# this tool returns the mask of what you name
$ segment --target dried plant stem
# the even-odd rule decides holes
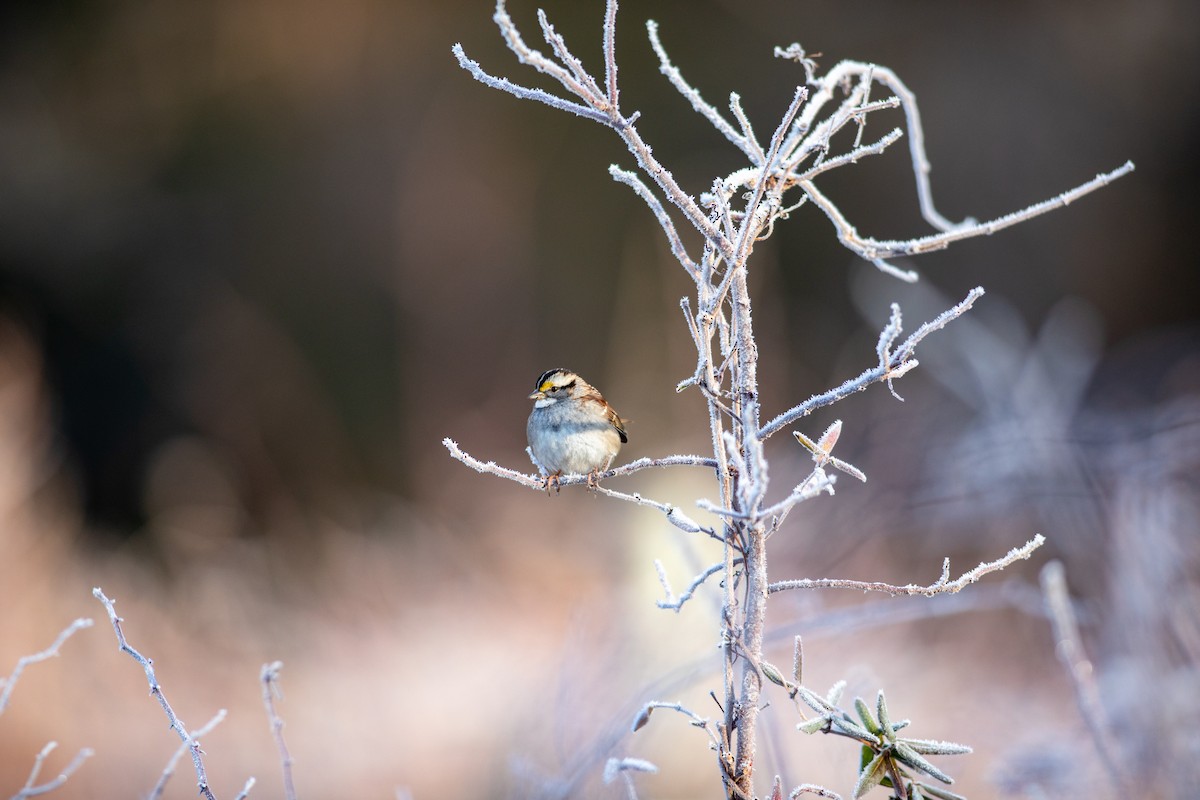
[[[0,678],[0,685],[4,686],[0,694],[0,715],[6,710],[12,694],[19,679],[25,668],[31,664],[37,663],[57,656],[62,645],[73,635],[80,630],[90,627],[94,624],[91,618],[80,618],[75,620],[59,634],[51,645],[42,651],[19,658],[13,670],[7,678]]]
[[[274,697],[283,697],[279,682],[279,675],[283,666],[281,660],[263,665],[260,675],[263,702],[274,739],[280,755],[286,800],[295,800],[296,796],[292,772],[293,760],[288,749],[282,733],[284,722],[275,710]]]
[[[167,783],[173,775],[179,760],[189,748],[188,743],[184,741],[176,750],[160,775],[159,779],[149,795],[147,800],[157,800],[162,797]],[[197,741],[211,731],[224,720],[227,714],[226,709],[220,709],[216,715],[200,728],[191,732],[190,739]]]
[[[1084,647],[1072,603],[1062,562],[1056,560],[1046,563],[1040,574],[1045,607],[1052,626],[1056,644],[1056,652],[1074,688],[1077,703],[1100,759],[1113,784],[1113,796],[1122,797],[1137,795],[1121,766],[1117,748],[1111,737],[1110,730],[1093,667]]]
[[[127,653],[143,667],[150,689],[150,693],[159,703],[168,719],[170,729],[174,731],[190,753],[197,779],[199,793],[207,800],[216,800],[209,786],[199,742],[187,729],[182,721],[178,717],[167,700],[156,677],[151,660],[145,657],[128,643],[121,626],[122,620],[115,611],[114,601],[108,598],[98,586],[93,591],[93,595],[102,602],[106,609],[121,651]]]
[[[35,757],[34,764],[22,789],[9,800],[19,800],[49,793],[61,787],[79,768],[88,758],[94,755],[94,751],[89,748],[82,748],[66,767],[61,770],[53,779],[41,784],[36,783],[46,759],[53,750],[57,748],[57,743],[52,741],[47,743]]]
[[[1131,171],[1129,163],[1056,197],[981,225],[972,219],[953,224],[934,208],[920,118],[913,93],[886,67],[845,60],[818,78],[814,63],[797,44],[776,53],[801,63],[805,75],[767,142],[760,142],[737,94],[730,95],[732,122],[685,80],[668,56],[655,22],[646,27],[662,73],[699,114],[746,156],[749,165],[713,182],[697,201],[655,157],[635,126],[640,114],[620,110],[615,49],[617,0],[606,0],[602,40],[604,81],[593,79],[541,11],[537,18],[553,59],[527,46],[501,0],[493,18],[517,60],[558,81],[567,98],[490,75],[457,44],[452,49],[460,65],[482,84],[607,125],[625,144],[641,175],[612,165],[610,176],[631,188],[654,214],[675,257],[695,284],[695,298],[680,302],[697,355],[694,370],[676,389],[697,388],[707,407],[712,457],[686,456],[643,460],[599,474],[603,481],[653,466],[700,466],[714,471],[720,501],[697,504],[718,516],[720,529],[701,526],[668,504],[599,486],[602,495],[658,509],[680,530],[705,533],[723,543],[723,559],[697,575],[679,597],[674,596],[661,565],[655,562],[667,597],[658,606],[677,611],[710,576],[722,574],[722,721],[702,724],[710,732],[727,798],[754,798],[755,761],[768,595],[792,588],[851,588],[900,595],[949,594],[1028,555],[1044,541],[1040,536],[996,561],[986,562],[951,582],[947,561],[941,579],[928,587],[830,579],[768,583],[766,542],[795,505],[832,489],[836,477],[825,474],[828,466],[865,481],[863,472],[830,454],[841,424],[817,441],[799,436],[817,465],[810,476],[781,499],[770,503],[765,440],[816,410],[882,381],[895,396],[894,381],[918,365],[913,351],[924,338],[965,313],[984,292],[980,288],[900,342],[901,313],[896,305],[878,340],[876,367],[761,424],[757,348],[747,276],[755,243],[771,234],[775,223],[806,202],[825,213],[843,245],[887,273],[911,281],[917,274],[894,266],[886,259],[923,253],[969,237],[986,235],[1067,204]],[[882,241],[861,235],[815,182],[829,170],[881,153],[906,133],[922,214],[937,233],[901,241]],[[478,460],[448,438],[442,441],[452,456],[473,469],[540,490],[547,484],[542,478]],[[864,145],[864,127],[872,114],[893,107],[904,111],[905,127]],[[699,259],[689,254],[666,206],[672,205],[704,239]],[[832,138],[849,125],[857,126],[851,148],[834,154]],[[807,783],[792,793],[837,796]],[[584,483],[585,476],[563,476],[561,487]],[[870,97],[876,84],[891,92],[881,99]],[[905,792],[897,768],[892,780]],[[632,779],[618,765],[632,794]]]
[[[57,746],[57,742],[49,741],[37,755],[24,786],[11,800],[19,800],[51,792],[62,786],[94,752],[91,748],[82,748],[59,774],[45,783],[37,784],[44,762]],[[77,632],[93,625],[93,620],[89,618],[78,618],[62,630],[50,646],[41,651],[19,658],[9,676],[0,680],[3,689],[0,693],[0,716],[6,711],[18,680],[27,666],[56,657],[64,643]]]
[[[949,579],[949,558],[944,560],[942,576],[935,583],[925,586],[910,584],[902,586],[879,582],[823,578],[811,579],[786,580],[773,583],[767,588],[770,593],[795,589],[849,589],[867,592],[878,592],[895,596],[921,596],[930,597],[940,594],[952,594],[977,581],[986,574],[1004,569],[1016,561],[1030,558],[1033,552],[1045,542],[1044,537],[1039,534],[1021,547],[1012,549],[1004,557],[980,564],[953,581]]]

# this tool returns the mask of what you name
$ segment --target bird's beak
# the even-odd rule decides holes
[[[529,395],[527,399],[534,400],[538,400],[546,398],[545,392],[537,391]]]

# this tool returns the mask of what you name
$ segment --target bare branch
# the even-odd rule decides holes
[[[655,560],[654,565],[666,595],[666,599],[657,601],[657,606],[662,609],[680,611],[685,603],[693,596],[695,591],[711,576],[724,569],[725,565],[723,561],[712,565],[694,577],[682,594],[676,597],[672,590],[664,567],[660,561]]]
[[[47,743],[39,753],[35,756],[35,760],[25,784],[19,792],[9,800],[22,800],[51,792],[61,787],[80,767],[87,759],[94,755],[94,751],[89,748],[82,748],[66,767],[54,778],[42,784],[36,784],[45,760],[53,750],[57,748],[57,742],[52,741]]]
[[[466,70],[478,81],[491,88],[506,92],[520,99],[533,100],[558,109],[598,122],[607,124],[607,116],[590,108],[564,99],[540,89],[521,86],[504,78],[492,76],[483,70],[479,63],[467,57],[460,44],[455,44],[451,49],[462,68]]]
[[[604,784],[611,784],[619,774],[625,771],[633,771],[653,774],[658,772],[658,768],[650,762],[640,759],[625,757],[627,758],[610,758],[606,763],[603,775]]]
[[[1062,562],[1055,560],[1047,563],[1041,571],[1040,578],[1046,610],[1051,622],[1056,645],[1055,650],[1072,684],[1078,705],[1101,761],[1118,788],[1118,794],[1125,796],[1133,795],[1130,782],[1122,769],[1116,745],[1112,740],[1103,702],[1092,664],[1084,648],[1071,600]]]
[[[577,60],[567,50],[564,41],[553,32],[543,12],[539,10],[538,16],[545,38],[559,57],[568,66],[567,71],[536,50],[526,45],[506,9],[504,0],[498,0],[493,18],[510,50],[515,54],[520,62],[531,66],[556,80],[571,93],[580,97],[595,107],[593,100],[598,98],[599,89]],[[583,75],[582,84],[575,76]]]
[[[711,527],[701,525],[684,514],[676,507],[670,504],[658,502],[644,497],[639,493],[623,493],[597,484],[593,486],[594,490],[609,497],[640,505],[654,508],[664,513],[668,521],[677,528],[689,533],[703,533],[710,537],[719,541],[723,541],[722,537]]]
[[[588,100],[591,105],[602,111],[608,104],[600,100],[601,90],[589,73],[584,68],[581,61],[570,52],[563,37],[555,31],[543,9],[538,9],[537,15],[545,40],[551,46],[560,62],[567,66],[574,77],[573,80],[559,74],[555,75],[566,88],[573,93]],[[498,14],[503,12],[503,17],[511,28],[511,33],[519,43],[520,37],[500,2],[498,6]],[[551,61],[549,63],[556,73],[560,73]]]
[[[834,225],[840,241],[859,256],[879,266],[885,259],[917,255],[942,249],[957,241],[991,234],[1065,206],[1131,172],[1135,168],[1131,161],[1108,173],[1101,173],[1091,180],[1057,196],[987,222],[963,224],[939,234],[905,240],[878,240],[861,236],[832,202],[819,191],[811,181],[802,180],[798,183],[804,191],[826,214]]]
[[[935,319],[925,322],[912,334],[905,340],[888,362],[893,372],[909,360],[917,345],[930,334],[943,329],[952,321],[963,315],[985,292],[982,287],[976,287],[970,291],[964,299],[954,306],[938,315]],[[897,325],[899,325],[899,311],[898,306],[896,311]]]
[[[761,148],[736,131],[720,114],[713,106],[704,101],[699,92],[686,81],[679,70],[672,63],[662,44],[658,34],[658,24],[652,20],[648,20],[646,26],[651,45],[660,61],[660,70],[677,90],[690,102],[694,110],[701,114],[723,135],[743,152],[751,162],[757,166],[761,164]]]
[[[605,81],[608,103],[614,110],[619,109],[619,96],[617,76],[618,68],[615,56],[615,39],[617,0],[606,0],[606,6],[605,19],[603,27],[603,49],[605,64]]]
[[[689,719],[691,725],[706,731],[716,748],[720,750],[723,746],[720,735],[711,720],[692,711],[678,702],[650,701],[645,704],[636,716],[631,728],[631,732],[636,732],[647,724],[653,711],[660,709],[673,711],[683,715]]]
[[[182,743],[176,750],[161,773],[158,781],[148,796],[148,800],[156,800],[162,797],[167,783],[173,775],[179,760],[188,749],[187,743]],[[198,741],[224,720],[227,714],[226,709],[221,709],[208,723],[191,733],[190,739]]]
[[[983,562],[953,581],[949,581],[949,559],[945,560],[941,577],[935,582],[927,586],[911,584],[899,586],[882,582],[872,582],[838,579],[806,579],[781,581],[769,584],[768,593],[797,589],[833,588],[880,592],[894,596],[921,596],[931,597],[938,594],[951,594],[956,593],[989,573],[1001,570],[1019,560],[1028,559],[1034,551],[1045,542],[1045,538],[1039,534],[1023,546],[1010,550],[1005,556],[989,562]]]
[[[62,645],[79,630],[90,627],[94,624],[91,618],[80,618],[75,620],[66,628],[62,630],[50,646],[39,652],[19,658],[11,674],[6,678],[0,678],[0,685],[4,686],[0,694],[0,716],[5,711],[17,682],[25,668],[31,664],[41,662],[57,656]]]
[[[803,481],[795,487],[788,496],[769,507],[762,510],[761,515],[766,518],[780,518],[789,513],[794,506],[823,494],[833,495],[836,482],[836,476],[827,475],[822,468],[818,467]],[[773,527],[779,527],[777,522]]]
[[[698,267],[688,254],[672,220],[659,200],[641,180],[634,173],[621,169],[614,164],[609,167],[610,174],[614,179],[631,187],[648,206],[666,235],[673,255],[688,272],[694,281],[702,280]]]
[[[464,452],[457,443],[447,437],[442,442],[453,458],[465,464],[478,472],[508,479],[532,489],[545,490],[545,482],[542,478],[500,466],[491,461],[484,462]],[[598,473],[597,479],[601,480],[628,475],[650,468],[662,468],[680,466],[690,466],[708,468],[715,468],[717,464],[715,459],[691,455],[676,455],[659,458],[642,458],[618,467]],[[587,484],[587,475],[563,475],[558,484],[563,487]]]
[[[834,93],[848,78],[868,76],[871,80],[880,82],[899,97],[906,119],[906,126],[909,135],[910,155],[917,184],[917,191],[922,215],[933,227],[945,231],[956,229],[958,224],[950,222],[936,210],[933,203],[929,175],[931,168],[925,150],[923,130],[915,96],[893,71],[883,66],[858,61],[844,61],[837,64],[820,79],[809,81],[818,89],[801,119],[796,137],[798,141],[804,130],[810,128],[826,102],[832,99]]]
[[[965,299],[933,320],[924,324],[905,341],[894,355],[886,358],[886,362],[866,370],[858,376],[827,392],[812,397],[808,400],[775,417],[760,429],[759,436],[764,439],[773,435],[783,428],[821,408],[825,407],[857,392],[864,391],[875,382],[894,379],[909,371],[917,362],[910,360],[916,345],[932,332],[942,329],[951,321],[965,313],[984,292],[982,288],[978,287],[969,292]],[[881,360],[884,360],[884,341],[892,326],[899,324],[894,317],[884,329],[880,342]]]
[[[279,682],[279,675],[284,663],[276,661],[269,664],[264,664],[260,673],[260,679],[263,685],[262,692],[263,703],[277,748],[280,754],[286,800],[295,800],[296,796],[292,773],[293,760],[287,747],[282,732],[285,723],[277,713],[274,704],[275,697],[282,698],[282,691]]]
[[[826,159],[798,176],[802,180],[810,180],[822,173],[849,164],[853,164],[862,158],[868,156],[882,154],[886,149],[903,135],[902,131],[896,128],[872,144],[860,146],[842,155]]]
[[[743,138],[754,152],[750,162],[762,164],[767,162],[766,156],[757,140],[753,127],[741,104],[740,95],[735,92],[730,94],[730,110],[741,128]]]
[[[188,733],[185,725],[177,716],[167,700],[155,675],[151,660],[145,657],[128,643],[121,626],[122,619],[115,612],[114,601],[105,596],[100,587],[95,587],[92,594],[104,604],[115,633],[120,650],[128,654],[143,667],[150,689],[151,695],[157,699],[168,719],[171,730],[175,731],[190,752],[197,778],[199,792],[207,800],[216,800],[209,787],[198,741]]]

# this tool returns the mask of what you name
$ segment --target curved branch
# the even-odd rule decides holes
[[[938,234],[904,240],[878,240],[860,235],[831,200],[818,190],[810,180],[800,180],[799,185],[809,197],[827,216],[834,225],[839,239],[847,248],[874,264],[883,259],[917,255],[942,249],[957,241],[991,234],[1065,206],[1131,172],[1134,168],[1133,162],[1128,162],[1110,172],[1098,174],[1095,178],[1056,196],[1029,206],[1024,209],[981,223],[971,222],[962,224]]]

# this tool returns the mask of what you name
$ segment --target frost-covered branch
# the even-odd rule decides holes
[[[631,187],[648,206],[663,230],[667,237],[672,253],[694,280],[702,280],[699,268],[689,255],[670,217],[659,200],[643,182],[634,173],[621,169],[615,165],[610,165],[609,172],[614,179]]]
[[[142,666],[150,688],[150,693],[159,703],[168,719],[170,729],[174,731],[190,753],[197,779],[199,793],[207,800],[216,800],[209,787],[199,741],[190,733],[169,704],[157,680],[151,660],[145,657],[128,643],[121,626],[122,620],[115,611],[114,601],[108,598],[98,586],[93,591],[93,595],[104,604],[118,642],[119,649],[129,655]]]
[[[705,731],[715,745],[719,745],[721,737],[719,731],[714,724],[711,719],[704,717],[689,709],[678,702],[651,701],[644,704],[636,716],[631,726],[631,732],[637,732],[649,722],[651,714],[656,710],[661,709],[673,711],[686,717],[690,720],[690,724]]]
[[[712,538],[722,541],[722,537],[713,528],[699,524],[670,504],[652,500],[644,497],[639,493],[627,493],[616,491],[604,486],[594,485],[594,490],[609,497],[640,505],[654,508],[664,513],[668,521],[676,527],[688,533],[704,533]]]
[[[1135,794],[1131,789],[1131,783],[1120,761],[1118,749],[1112,739],[1104,702],[1093,666],[1084,648],[1068,587],[1063,563],[1057,560],[1046,563],[1041,572],[1040,579],[1047,614],[1052,625],[1055,642],[1055,650],[1071,682],[1079,709],[1101,761],[1113,784],[1113,796],[1129,796]]]
[[[1011,550],[1003,557],[987,562],[983,562],[954,580],[950,581],[950,565],[949,558],[944,559],[942,575],[934,583],[924,586],[913,584],[901,586],[886,583],[827,578],[788,580],[771,583],[767,589],[771,593],[796,589],[850,589],[867,592],[872,591],[897,596],[914,596],[919,595],[929,597],[940,594],[954,594],[988,574],[1001,570],[1019,560],[1028,559],[1036,549],[1045,543],[1045,538],[1039,534],[1022,546]]]
[[[76,755],[54,778],[41,784],[37,783],[43,766],[46,759],[53,750],[57,748],[57,742],[52,741],[47,743],[37,755],[25,784],[19,792],[9,800],[20,800],[49,793],[61,787],[79,768],[88,758],[94,755],[94,751],[89,748],[83,748]]]
[[[162,797],[167,783],[173,775],[179,761],[189,748],[188,743],[184,741],[176,750],[161,773],[158,781],[148,796],[148,800],[157,800]],[[210,732],[226,718],[227,714],[226,709],[220,709],[216,715],[200,728],[192,731],[189,738],[198,742],[203,737]]]
[[[453,457],[478,472],[508,479],[532,489],[545,490],[546,484],[543,478],[500,466],[491,461],[482,461],[468,454],[454,441],[448,437],[441,441]],[[707,457],[691,455],[674,455],[658,458],[643,458],[599,473],[598,478],[605,479],[629,475],[645,469],[684,466],[711,468],[716,467],[716,460]],[[564,475],[558,482],[558,486],[587,485],[587,475]]]
[[[57,742],[49,741],[37,755],[25,784],[11,800],[18,800],[51,792],[62,786],[86,759],[95,754],[91,748],[82,748],[68,764],[56,777],[42,784],[37,783],[45,761],[52,751],[57,748]],[[3,689],[0,693],[0,716],[6,710],[18,680],[27,666],[56,657],[64,643],[78,631],[93,626],[93,620],[89,618],[78,618],[62,630],[50,646],[36,653],[20,657],[8,677],[0,679]]]
[[[695,576],[680,596],[676,596],[672,589],[663,564],[659,560],[655,560],[654,564],[665,593],[666,599],[657,601],[658,608],[677,611],[680,611],[682,607],[693,595],[696,590],[711,576],[723,570],[725,566],[724,561],[712,565]]]
[[[662,44],[658,32],[658,24],[652,20],[648,20],[646,26],[651,46],[660,61],[660,72],[665,75],[680,94],[691,103],[692,107],[706,119],[732,143],[742,150],[750,162],[756,166],[761,165],[763,158],[762,148],[743,133],[737,132],[721,115],[713,106],[704,101],[699,92],[686,81],[679,69],[675,67]]]
[[[39,652],[19,658],[13,670],[7,678],[0,678],[0,685],[4,686],[0,694],[0,716],[5,712],[17,682],[26,667],[32,664],[47,660],[58,655],[61,647],[70,637],[80,630],[90,627],[94,624],[91,618],[80,618],[75,620],[61,632],[50,646]]]
[[[877,350],[880,357],[880,363],[876,366],[866,370],[858,376],[823,394],[817,395],[777,416],[763,426],[759,432],[760,438],[768,438],[780,430],[819,409],[839,401],[855,393],[863,391],[876,382],[892,380],[903,375],[919,363],[911,358],[917,345],[930,334],[945,327],[948,323],[964,314],[985,292],[980,286],[970,291],[964,300],[921,326],[896,349],[892,351],[892,345],[900,332],[898,307],[894,306],[892,319],[882,332]]]
[[[909,280],[916,280],[912,272],[901,272],[888,263],[887,259],[906,256],[914,256],[942,249],[957,241],[991,234],[1067,205],[1133,171],[1133,162],[1127,162],[1120,167],[1109,172],[1099,174],[1092,180],[1054,197],[983,223],[962,224],[942,233],[902,240],[878,240],[860,235],[833,202],[817,189],[811,180],[800,180],[799,185],[805,193],[826,215],[834,225],[840,241],[849,249],[880,268]]]
[[[987,574],[1028,556],[1044,540],[1039,536],[1000,559],[982,564],[952,581],[947,560],[941,578],[929,587],[828,579],[767,583],[766,542],[798,503],[834,488],[830,467],[864,481],[867,477],[856,467],[830,454],[842,426],[839,421],[816,440],[794,432],[816,462],[813,472],[781,500],[768,502],[770,472],[765,443],[769,437],[819,409],[882,381],[898,399],[893,382],[917,366],[914,350],[925,337],[966,313],[984,292],[980,288],[903,340],[901,310],[895,304],[878,340],[875,365],[838,387],[792,407],[763,424],[749,277],[753,248],[796,209],[812,203],[827,216],[844,246],[889,274],[911,282],[917,275],[888,261],[941,248],[961,239],[989,234],[1063,206],[1131,171],[1130,163],[1046,201],[984,223],[950,221],[934,208],[923,131],[914,94],[889,68],[845,60],[821,75],[799,44],[775,52],[800,64],[804,75],[766,142],[759,139],[736,91],[729,96],[727,113],[705,100],[670,59],[656,23],[647,22],[647,32],[661,72],[700,116],[745,157],[745,165],[711,183],[695,200],[656,157],[637,129],[638,114],[620,110],[615,45],[617,0],[606,0],[602,32],[603,80],[596,80],[540,10],[537,17],[549,56],[526,45],[502,1],[498,0],[494,20],[517,60],[554,79],[566,95],[562,97],[492,76],[455,44],[453,51],[463,68],[485,85],[576,114],[611,127],[636,162],[637,171],[611,165],[611,178],[630,187],[653,213],[673,254],[696,286],[694,298],[679,302],[697,355],[693,370],[675,389],[696,388],[707,410],[712,457],[686,456],[641,460],[590,476],[563,476],[556,486],[587,485],[607,497],[655,508],[683,531],[704,533],[723,544],[723,560],[701,571],[677,597],[660,562],[655,562],[666,597],[658,606],[677,610],[714,575],[721,574],[722,721],[712,722],[671,704],[647,704],[634,729],[641,726],[654,708],[669,706],[710,732],[727,798],[755,797],[754,773],[763,677],[774,680],[762,658],[768,594],[792,588],[850,588],[900,595],[954,593]],[[935,233],[894,242],[862,235],[816,183],[827,172],[882,153],[906,135],[921,213]],[[718,517],[717,528],[700,526],[672,505],[595,484],[655,466],[697,466],[713,470],[717,497],[696,504]],[[923,760],[911,740],[895,740],[895,749],[880,745],[868,775],[865,769],[856,796],[889,777],[898,791],[915,786],[903,770],[911,768],[939,777],[944,774]],[[442,440],[452,456],[473,469],[540,491],[551,486],[547,475],[528,474],[473,458],[449,438]],[[905,123],[871,142],[864,128],[877,113],[899,108]],[[673,206],[704,237],[699,252],[689,252],[669,208]],[[837,796],[806,783],[791,793]],[[842,130],[852,134],[849,147],[833,147]],[[639,767],[617,759],[613,775]],[[894,731],[884,725],[880,734],[892,742]]]
[[[279,681],[279,676],[283,666],[282,661],[277,661],[263,665],[260,674],[263,702],[275,743],[280,755],[284,787],[285,800],[295,800],[296,796],[292,773],[293,760],[283,737],[284,722],[275,709],[275,697],[282,698],[282,691]]]
[[[615,68],[605,79],[611,86],[612,99],[589,78],[581,80],[572,73],[582,65],[565,49],[565,44],[547,23],[543,23],[543,31],[548,42],[565,60],[566,66],[561,66],[525,44],[505,7],[504,0],[498,0],[494,19],[509,47],[520,61],[554,78],[583,104],[564,99],[539,89],[521,86],[489,74],[476,62],[467,57],[460,43],[451,48],[461,66],[480,82],[518,97],[543,103],[607,125],[619,134],[644,173],[653,179],[664,194],[707,239],[720,245],[726,257],[730,256],[730,245],[712,225],[703,210],[678,184],[671,173],[653,156],[651,149],[635,128],[636,114],[629,117],[622,115],[615,101],[617,94]],[[615,28],[616,0],[607,0],[604,39],[605,63],[615,65]]]

